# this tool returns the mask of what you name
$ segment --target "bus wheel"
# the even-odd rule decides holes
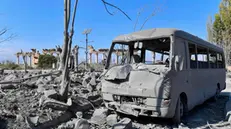
[[[219,97],[220,93],[220,89],[221,88],[217,87],[215,95],[213,97],[213,101],[217,101]]]
[[[175,114],[173,118],[173,123],[178,125],[179,124],[181,123],[181,119],[183,116],[185,107],[184,109],[184,105],[181,99],[180,100],[180,96],[179,99],[178,99],[175,111]]]

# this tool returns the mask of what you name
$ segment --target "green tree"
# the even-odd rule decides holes
[[[226,60],[226,64],[229,65],[231,64],[231,60],[230,59],[231,55],[230,50],[231,52],[231,0],[222,0],[219,6],[219,11],[215,16],[214,15],[215,19],[213,23],[213,38],[212,36],[213,42],[214,42],[218,44],[220,46],[224,48],[225,56]]]
[[[213,37],[213,23],[211,15],[210,17],[209,15],[208,19],[206,27],[207,27],[207,40],[210,42],[214,42]]]
[[[219,45],[223,46],[223,30],[225,29],[224,26],[224,25],[219,14],[215,14],[215,20],[213,24],[213,41],[217,43]]]
[[[38,65],[39,68],[52,68],[52,64],[57,62],[57,61],[56,57],[48,54],[43,54],[45,55],[41,55],[39,56]]]
[[[12,70],[21,69],[19,65],[14,63],[14,62],[8,60],[0,62],[0,68],[7,69],[8,70]]]

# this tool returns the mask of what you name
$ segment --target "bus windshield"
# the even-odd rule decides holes
[[[116,65],[130,64],[137,63],[143,63],[149,65],[164,65],[169,66],[170,58],[169,59],[170,49],[170,38],[168,37],[166,38],[160,38],[151,40],[137,41],[126,43],[113,43],[110,50],[108,58],[107,66],[110,67]]]

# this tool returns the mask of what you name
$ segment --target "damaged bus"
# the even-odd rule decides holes
[[[171,118],[175,123],[179,123],[182,116],[197,105],[201,104],[206,100],[213,97],[215,100],[219,94],[226,86],[225,80],[226,76],[225,61],[223,49],[217,46],[181,30],[164,28],[159,28],[155,29],[150,29],[119,36],[114,39],[111,46],[103,75],[102,86],[102,94],[106,107],[111,110],[129,115],[140,116],[140,115],[154,117]],[[122,48],[122,51],[116,52]]]

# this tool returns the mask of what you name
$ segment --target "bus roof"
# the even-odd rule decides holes
[[[113,40],[114,44],[116,42],[123,42],[125,43],[135,41],[149,40],[158,38],[167,37],[172,36],[170,35],[175,35],[175,36],[183,38],[193,42],[194,43],[207,47],[208,47],[217,51],[223,52],[223,49],[220,47],[214,44],[208,42],[202,39],[187,32],[180,30],[172,28],[155,28],[151,29],[145,30],[135,32],[128,34],[121,35],[117,37]]]

